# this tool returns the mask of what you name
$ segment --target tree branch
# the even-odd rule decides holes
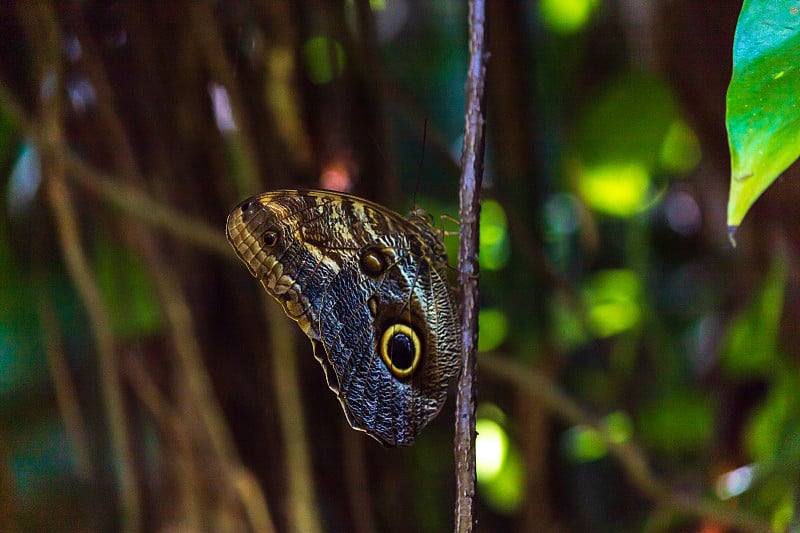
[[[699,516],[714,522],[747,531],[764,533],[770,531],[769,524],[750,514],[721,503],[679,492],[657,477],[652,470],[644,453],[634,442],[629,440],[621,442],[613,437],[603,425],[599,423],[574,400],[544,375],[507,357],[481,353],[481,368],[495,376],[524,390],[540,399],[552,412],[570,423],[589,427],[595,431],[625,471],[632,485],[643,494],[661,506],[678,512]]]
[[[60,51],[61,33],[55,12],[50,3],[40,2],[20,5],[19,20],[32,45],[35,71],[35,85],[40,89],[37,103],[39,115],[43,174],[45,178],[44,188],[54,219],[61,249],[67,270],[85,306],[98,352],[98,372],[106,419],[109,429],[116,479],[119,483],[118,496],[121,509],[120,531],[132,533],[141,530],[142,506],[138,475],[135,467],[120,376],[116,340],[112,332],[107,308],[80,237],[78,217],[66,184],[66,168],[61,147],[65,144],[64,136],[61,94],[63,74]]]
[[[472,532],[475,523],[474,504],[476,479],[475,468],[476,361],[479,302],[478,295],[478,246],[481,184],[483,175],[485,118],[483,106],[487,54],[485,48],[485,8],[483,0],[469,0],[470,56],[466,86],[466,120],[464,142],[462,153],[460,191],[460,221],[459,276],[462,349],[460,373],[457,392],[455,436],[455,451],[457,494],[455,512],[455,532]]]

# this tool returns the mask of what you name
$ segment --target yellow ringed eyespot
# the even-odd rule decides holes
[[[394,376],[401,379],[410,376],[419,366],[422,356],[422,343],[416,331],[408,325],[400,323],[394,323],[385,328],[380,340],[379,349],[380,355],[387,367]]]

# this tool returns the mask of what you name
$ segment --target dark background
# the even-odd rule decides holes
[[[456,215],[467,50],[466,7],[462,2],[385,1],[49,2],[0,3],[0,402],[0,531],[446,531],[453,527],[452,399],[411,449],[386,449],[348,427],[302,334],[234,257],[224,238],[224,221],[231,207],[250,194],[281,187],[341,187],[405,213],[416,204],[436,215]],[[759,200],[730,245],[725,222],[729,163],[723,116],[738,2],[541,1],[489,2],[488,141],[482,253],[481,321],[478,531],[730,531],[794,525],[799,469],[797,191],[792,169]],[[606,429],[605,438],[589,428],[583,415]],[[607,439],[623,444],[611,455]],[[630,459],[645,456],[650,470]]]

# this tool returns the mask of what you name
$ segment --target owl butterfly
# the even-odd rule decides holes
[[[458,315],[452,290],[446,278],[447,258],[441,236],[425,213],[418,209],[404,217],[370,201],[346,194],[312,190],[278,190],[249,198],[237,206],[228,217],[226,235],[237,254],[270,295],[276,298],[311,340],[315,356],[323,368],[329,388],[336,393],[349,424],[388,446],[411,446],[420,430],[439,413],[445,401],[449,381],[459,370],[460,339]]]

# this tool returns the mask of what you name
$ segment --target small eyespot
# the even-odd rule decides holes
[[[373,318],[376,317],[378,312],[379,297],[376,293],[367,300],[369,310]]]
[[[379,250],[371,249],[364,252],[361,256],[359,262],[362,272],[369,277],[377,277],[385,271],[386,267],[386,262],[384,257]]]
[[[264,243],[268,247],[272,247],[276,244],[278,240],[278,233],[272,230],[268,230],[270,231],[265,232],[262,238]]]
[[[415,330],[406,324],[396,323],[389,326],[384,330],[380,340],[379,350],[382,358],[387,367],[394,376],[401,379],[411,376],[418,367],[421,360],[422,350],[421,341]]]

